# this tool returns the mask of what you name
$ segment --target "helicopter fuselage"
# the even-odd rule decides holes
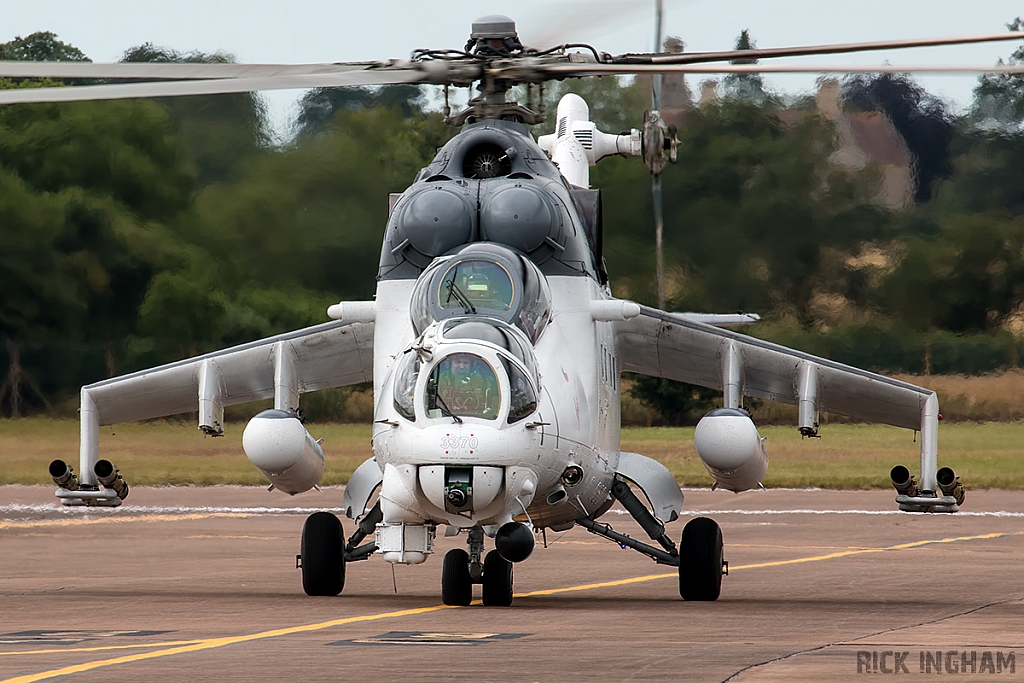
[[[298,560],[308,595],[338,595],[344,587],[345,565],[380,552],[388,562],[418,563],[430,556],[437,525],[466,534],[468,551],[453,547],[444,556],[441,575],[442,601],[451,607],[471,604],[474,584],[482,584],[483,605],[512,604],[512,565],[531,555],[536,530],[580,527],[678,569],[680,597],[687,600],[716,600],[725,569],[721,528],[708,517],[691,518],[676,546],[664,526],[679,518],[683,500],[679,484],[663,463],[619,449],[619,369],[722,391],[722,406],[707,413],[694,428],[694,448],[716,486],[736,493],[760,486],[769,464],[763,441],[742,401],[747,396],[795,405],[801,436],[818,436],[820,410],[920,432],[920,479],[901,465],[889,472],[901,511],[957,512],[965,493],[951,467],[937,467],[939,410],[935,391],[715,326],[755,322],[759,316],[675,313],[612,297],[603,261],[600,193],[589,189],[589,167],[608,154],[640,155],[651,174],[656,217],[660,206],[660,172],[674,158],[678,141],[653,104],[641,130],[611,136],[596,129],[583,98],[566,94],[558,105],[555,132],[534,140],[524,125],[544,118],[529,108],[531,85],[573,76],[675,72],[697,62],[877,49],[881,43],[697,54],[579,55],[565,45],[540,52],[523,46],[509,17],[491,14],[476,21],[465,51],[419,50],[408,63],[311,65],[256,78],[266,67],[202,65],[210,80],[9,90],[3,101],[48,101],[249,91],[269,81],[306,87],[401,83],[477,86],[480,96],[445,121],[464,127],[392,202],[380,258],[376,301],[342,302],[327,309],[335,320],[82,386],[79,476],[61,459],[48,469],[64,505],[117,507],[130,491],[113,463],[99,459],[99,426],[198,411],[198,427],[205,435],[224,436],[224,407],[273,398],[273,407],[251,418],[242,436],[243,451],[275,489],[292,496],[317,486],[325,470],[324,452],[302,422],[300,394],[373,381],[375,396],[373,455],[355,470],[345,487],[343,511],[358,523],[347,540],[337,515],[323,510],[306,518]],[[125,77],[141,65],[118,65],[115,73],[100,65],[50,65],[42,75],[9,61],[7,75],[56,77]],[[597,521],[617,501],[656,545],[642,542]],[[900,47],[989,41],[990,35],[885,44]],[[197,65],[159,64],[166,77],[193,79]],[[513,85],[527,85],[527,107],[505,99]],[[484,556],[484,535],[494,536],[494,549]],[[733,64],[727,70],[749,71],[757,65]]]
[[[386,528],[398,525],[448,525],[456,529],[480,527],[491,533],[512,520],[555,529],[569,528],[580,517],[595,517],[612,504],[610,490],[619,456],[619,375],[611,323],[595,320],[591,302],[610,300],[610,291],[599,280],[596,226],[586,226],[570,187],[521,125],[493,121],[470,126],[447,145],[394,205],[385,238],[376,301],[374,364],[375,416],[372,447],[382,473],[381,504],[384,530],[377,537],[386,560],[408,562],[423,561],[427,548],[412,551],[403,532],[401,549],[389,547]],[[476,375],[459,373],[472,360]]]

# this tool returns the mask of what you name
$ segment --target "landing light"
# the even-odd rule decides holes
[[[562,483],[567,486],[575,486],[582,482],[584,477],[584,473],[581,467],[577,465],[569,465],[563,472],[561,476]]]

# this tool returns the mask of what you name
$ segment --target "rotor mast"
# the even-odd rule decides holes
[[[539,104],[541,112],[536,112],[526,106],[507,101],[507,93],[512,86],[520,82],[525,83],[529,89],[532,84],[528,78],[500,77],[495,74],[503,72],[502,61],[523,58],[531,52],[525,48],[519,39],[514,21],[505,15],[488,15],[473,21],[471,34],[465,49],[467,55],[482,61],[482,68],[477,89],[481,94],[470,100],[466,109],[446,118],[446,123],[458,126],[477,121],[491,119],[513,121],[531,125],[543,122],[543,103]]]

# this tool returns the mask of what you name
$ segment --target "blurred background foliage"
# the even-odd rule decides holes
[[[258,94],[84,103],[13,105],[0,107],[0,416],[73,413],[81,384],[320,322],[331,302],[372,297],[389,192],[401,192],[455,130],[444,124],[434,91],[406,86],[309,91],[300,103],[292,137],[275,140]],[[882,200],[883,169],[877,164],[843,165],[845,118],[828,115],[810,98],[767,92],[758,79],[724,82],[720,96],[688,107],[679,117],[679,161],[663,173],[670,310],[711,312],[754,311],[765,321],[741,331],[867,369],[923,375],[992,373],[1018,367],[1024,351],[1024,79],[1013,75],[979,79],[972,108],[956,115],[905,76],[862,76],[840,83],[844,116],[884,117],[907,152],[910,183],[905,203]],[[603,190],[606,257],[614,295],[650,304],[656,302],[650,179],[638,159],[609,158],[592,170],[592,185]],[[648,80],[596,78],[549,84],[543,97],[550,115],[566,91],[583,95],[599,128],[612,133],[638,126],[649,103]],[[715,393],[659,380],[631,378],[630,396],[650,423],[690,423],[715,401]],[[306,414],[315,419],[361,419],[372,413],[372,402],[357,387],[305,398]],[[85,55],[48,32],[0,43],[0,59],[87,60]],[[232,61],[230,55],[180,52],[147,44],[126,51],[124,61]],[[755,44],[745,31],[737,46]],[[7,80],[0,87],[22,87],[27,83]],[[1007,60],[1024,60],[1024,47]]]

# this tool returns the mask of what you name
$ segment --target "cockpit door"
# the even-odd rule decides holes
[[[559,438],[558,415],[546,386],[541,388],[540,409],[533,420],[540,423],[545,423],[537,426],[537,430],[540,435],[540,445],[549,445],[553,440],[553,447],[557,450],[559,446]]]

